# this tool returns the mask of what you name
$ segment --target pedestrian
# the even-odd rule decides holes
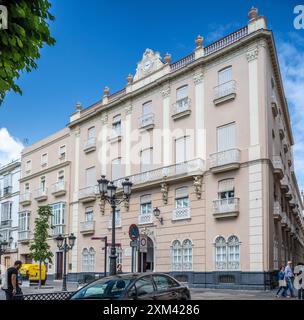
[[[303,263],[298,263],[296,267],[294,272],[296,276],[295,280],[295,284],[294,285],[298,290],[298,299],[300,300],[304,300],[304,279],[303,281],[304,275],[304,263],[302,262]]]
[[[121,264],[117,264],[117,272],[118,274],[122,273],[122,265]]]
[[[22,263],[20,260],[16,260],[13,267],[8,268],[6,272],[6,288],[3,288],[5,292],[6,296],[6,300],[22,300],[22,291],[19,285],[18,277],[19,271],[22,265]]]
[[[276,294],[277,299],[278,298],[280,297],[280,292],[282,297],[283,295],[284,297],[285,287],[286,289],[285,273],[284,274],[285,267],[286,266],[282,265],[279,272],[278,273],[279,288]]]
[[[293,280],[294,276],[292,268],[292,261],[288,261],[287,266],[286,266],[284,271],[286,283],[287,285],[285,288],[283,295],[286,295],[288,296],[286,298],[295,297],[294,293]],[[287,295],[287,292],[288,290],[290,294],[291,295]]]

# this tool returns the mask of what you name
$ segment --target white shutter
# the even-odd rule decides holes
[[[175,143],[175,150],[176,156],[175,154],[176,163],[184,162],[185,160],[185,141],[184,137],[177,139]]]
[[[119,158],[112,160],[112,180],[116,180],[120,178],[121,178],[121,159]]]
[[[91,168],[86,169],[86,185],[87,187],[96,185],[97,181],[96,183],[95,167],[91,167]]]
[[[232,68],[230,67],[228,68],[227,68],[221,71],[219,71],[218,76],[219,85],[220,85],[227,82],[232,80]]]
[[[217,128],[217,151],[219,152],[235,148],[236,144],[235,129],[235,123],[234,123],[221,127]]]
[[[185,140],[185,146],[184,157],[184,161],[188,161],[192,159],[192,155],[191,140],[190,136],[186,136],[188,137],[185,137],[184,142]]]
[[[188,97],[188,86],[187,85],[180,88],[177,89],[176,94],[176,99],[177,101],[185,98]]]
[[[226,192],[233,191],[234,189],[234,179],[228,179],[220,181],[219,180],[218,191],[219,192]]]
[[[175,197],[178,198],[183,198],[188,197],[188,187],[182,187],[175,190]]]
[[[147,149],[146,149],[141,152],[141,172],[145,172],[146,171],[152,170],[153,164],[153,149],[151,148]]]
[[[152,101],[150,101],[144,104],[143,105],[142,107],[143,115],[151,114],[152,112]]]
[[[95,138],[95,127],[92,127],[88,129],[88,139]]]

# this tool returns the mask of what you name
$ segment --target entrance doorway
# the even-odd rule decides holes
[[[58,280],[62,280],[63,274],[63,252],[56,252],[56,268],[55,279]]]
[[[152,272],[154,269],[154,245],[152,240],[150,239],[152,238],[147,237],[147,252],[145,253],[138,252],[138,272]]]

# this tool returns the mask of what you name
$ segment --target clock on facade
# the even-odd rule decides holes
[[[153,60],[149,59],[145,61],[143,65],[143,67],[144,71],[148,71],[151,67],[153,62],[151,61]]]

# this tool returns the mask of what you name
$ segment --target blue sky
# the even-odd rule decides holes
[[[304,122],[304,102],[299,90],[304,90],[304,30],[295,30],[293,25],[294,15],[293,10],[296,5],[304,1],[275,1],[271,0],[257,1],[236,0],[228,2],[219,0],[207,2],[195,0],[179,1],[170,0],[138,1],[69,0],[59,1],[51,0],[53,5],[51,11],[57,19],[50,25],[51,31],[57,42],[54,47],[45,47],[42,51],[37,70],[31,73],[22,75],[18,82],[24,92],[22,96],[9,93],[0,109],[0,128],[2,128],[2,155],[4,138],[9,140],[13,152],[26,138],[30,144],[64,127],[67,123],[70,115],[74,110],[75,103],[79,101],[86,107],[100,99],[105,85],[109,86],[112,93],[125,85],[128,73],[135,73],[136,64],[140,59],[144,50],[148,47],[161,52],[162,57],[167,52],[171,53],[174,61],[192,52],[194,48],[194,39],[199,34],[205,37],[205,45],[247,24],[247,11],[253,5],[259,8],[259,13],[266,16],[269,28],[274,31],[281,63],[287,98],[289,102],[296,143],[295,149],[297,172],[302,186],[304,187],[304,134],[302,129]],[[1,161],[1,140],[0,142],[0,163]]]

